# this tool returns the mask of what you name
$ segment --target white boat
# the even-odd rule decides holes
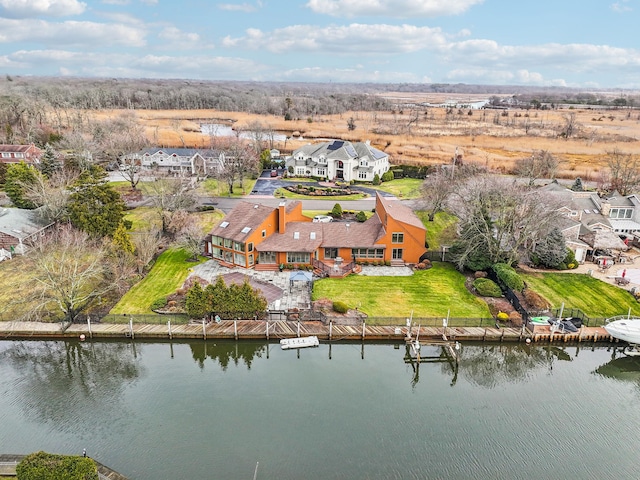
[[[640,318],[628,316],[613,317],[607,320],[603,328],[613,337],[626,342],[630,344],[628,348],[624,352],[630,355],[640,355]]]
[[[302,337],[282,339],[280,340],[280,344],[282,349],[291,349],[311,347],[318,347],[320,343],[317,336],[309,336],[307,337]]]

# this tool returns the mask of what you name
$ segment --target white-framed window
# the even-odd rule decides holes
[[[265,238],[266,236],[266,229],[263,229],[261,233],[262,233],[262,238]]]
[[[352,251],[352,256],[355,258],[384,258],[384,249],[362,248],[353,248]]]
[[[326,170],[323,168],[318,168],[317,171],[317,175],[322,177],[326,176]]]
[[[296,167],[296,172],[295,170],[296,175],[305,175],[305,167]]]
[[[306,252],[288,252],[287,255],[287,263],[309,263],[310,261],[310,254]]]
[[[404,234],[400,232],[396,232],[392,233],[392,243],[398,244],[403,243],[404,239]]]
[[[367,172],[359,172],[358,174],[358,178],[361,179],[367,179]]]
[[[401,248],[394,248],[392,251],[392,258],[395,259],[402,259],[403,255],[403,249]]]
[[[611,208],[609,216],[609,218],[616,219],[627,219],[632,218],[633,210],[632,208]]]
[[[235,253],[234,256],[234,264],[242,266],[246,266],[246,259],[244,255],[240,253]]]
[[[249,252],[253,252],[254,248],[254,246],[253,242],[250,242],[247,247],[247,251]]]
[[[24,157],[23,153],[15,153],[15,158],[24,158]]]

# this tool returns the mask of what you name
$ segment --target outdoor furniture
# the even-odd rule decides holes
[[[623,277],[616,277],[615,279],[615,283],[618,285],[627,285],[630,283],[628,279]]]

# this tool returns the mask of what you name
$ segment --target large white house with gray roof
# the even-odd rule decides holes
[[[296,176],[318,177],[324,179],[346,181],[372,181],[377,173],[381,177],[390,167],[388,154],[371,146],[368,142],[358,142],[354,143],[340,140],[332,140],[325,142],[306,145],[294,151],[292,155],[286,159],[285,165],[289,171]]]
[[[181,175],[200,175],[202,176],[214,174],[220,170],[224,164],[225,158],[224,153],[219,151],[208,149],[170,148],[148,148],[140,152],[127,154],[121,160],[125,167],[132,163],[139,166],[142,170],[158,170]]]

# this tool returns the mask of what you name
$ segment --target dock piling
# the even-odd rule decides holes
[[[92,338],[92,334],[91,325],[90,316],[87,316],[87,318],[88,330],[90,339]]]
[[[171,323],[169,319],[167,323],[168,329],[168,334],[170,339],[172,339],[172,336]]]

